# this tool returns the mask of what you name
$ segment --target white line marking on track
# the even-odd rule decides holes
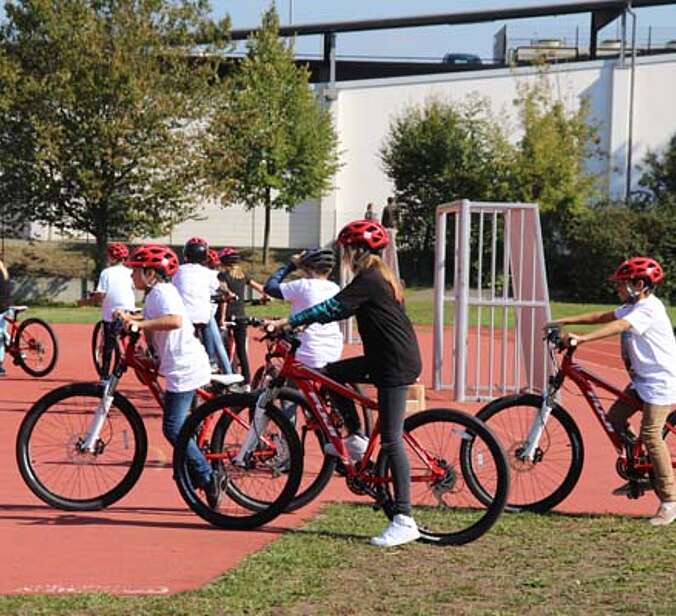
[[[14,593],[49,594],[101,593],[105,593],[115,595],[162,595],[170,593],[168,587],[162,586],[151,588],[136,588],[119,585],[90,585],[86,584],[82,585],[74,584],[41,584],[43,585],[25,586],[14,589]]]

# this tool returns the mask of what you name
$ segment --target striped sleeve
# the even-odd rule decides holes
[[[289,324],[292,328],[313,323],[327,323],[347,318],[353,315],[353,311],[333,297],[326,300],[294,315],[289,318]]]

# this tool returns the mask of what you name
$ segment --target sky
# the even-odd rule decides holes
[[[385,57],[441,58],[447,52],[475,53],[483,58],[492,58],[493,36],[504,23],[491,22],[468,26],[439,26],[422,28],[339,34],[337,38],[337,53],[344,56],[357,55]],[[543,4],[541,0],[336,0],[277,0],[276,4],[283,25],[289,24],[291,8],[293,13],[293,22],[298,24],[445,13],[453,11]],[[511,37],[529,39],[551,37],[567,37],[572,41],[579,26],[581,39],[589,33],[590,15],[583,15],[508,21],[508,31]],[[638,17],[637,35],[639,40],[648,38],[648,27],[652,26],[652,40],[676,40],[676,1],[673,6],[644,8],[637,11]],[[230,15],[233,29],[242,29],[259,26],[261,13],[271,5],[270,0],[212,0],[215,16]],[[295,45],[298,53],[318,55],[322,49],[320,37],[301,37]],[[618,37],[618,19],[601,33],[600,39]]]
[[[421,28],[339,34],[337,38],[337,52],[339,56],[352,56],[439,59],[449,52],[477,54],[483,58],[492,58],[493,36],[504,23],[491,22],[483,24],[456,26],[438,26]],[[293,23],[311,23],[444,13],[453,11],[543,4],[540,0],[275,0],[283,26],[289,24],[292,9]],[[510,39],[520,39],[519,45],[527,45],[531,39],[552,37],[565,38],[572,44],[578,27],[581,41],[588,37],[590,14],[508,21]],[[638,18],[637,36],[640,44],[648,39],[648,28],[652,25],[652,41],[676,40],[676,0],[673,6],[652,7],[637,10]],[[271,5],[271,0],[211,0],[215,17],[221,17],[229,13],[234,29],[244,29],[259,26],[261,14]],[[299,37],[295,47],[299,54],[320,55],[322,48],[321,37]],[[618,38],[618,19],[603,30],[599,38]],[[4,0],[0,9],[0,18],[4,18]]]

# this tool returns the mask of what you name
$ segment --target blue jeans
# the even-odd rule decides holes
[[[232,369],[223,342],[218,326],[214,317],[211,318],[203,332],[204,342],[210,361],[216,360],[223,374],[232,374]]]
[[[5,353],[5,345],[9,343],[8,335],[6,330],[7,326],[7,322],[4,318],[8,311],[3,311],[5,312],[0,312],[0,367],[4,361]]]
[[[184,392],[174,392],[166,391],[164,396],[163,433],[172,446],[176,444],[180,431],[188,416],[191,404],[196,391],[192,390]],[[207,485],[211,478],[212,468],[196,444],[195,440],[191,439],[188,444],[187,457],[190,473],[199,488]]]

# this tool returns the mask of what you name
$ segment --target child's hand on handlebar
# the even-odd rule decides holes
[[[273,333],[281,332],[288,327],[288,319],[284,318],[285,319],[268,320],[264,320],[262,326],[265,331]]]
[[[113,318],[121,320],[123,327],[127,332],[131,330],[132,326],[138,327],[140,317],[133,315],[122,309],[116,309],[113,314]]]
[[[571,333],[562,333],[562,342],[566,348],[575,348],[579,346],[584,340],[582,335]]]

